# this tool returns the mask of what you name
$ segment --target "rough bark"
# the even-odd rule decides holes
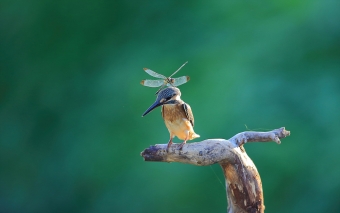
[[[209,139],[201,142],[191,143],[184,145],[182,150],[179,150],[179,144],[173,144],[167,153],[166,149],[168,144],[157,144],[146,149],[141,154],[145,161],[172,162],[177,162],[202,166],[218,163],[222,167],[225,177],[227,191],[228,213],[241,212],[264,212],[264,206],[262,186],[260,176],[253,162],[244,150],[243,145],[248,142],[268,142],[273,141],[279,144],[281,143],[280,138],[285,138],[291,134],[283,127],[267,132],[260,132],[248,131],[237,134],[228,140],[222,139]]]

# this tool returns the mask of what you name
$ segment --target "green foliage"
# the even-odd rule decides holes
[[[269,130],[284,126],[291,131],[291,136],[282,140],[281,146],[274,143],[244,145],[246,150],[257,166],[263,182],[266,212],[339,212],[340,176],[337,132],[340,125],[340,25],[338,19],[339,1],[270,1],[266,2],[242,1],[142,1],[138,2],[120,1],[18,1],[2,1],[0,9],[0,206],[0,212],[175,212],[225,212],[226,202],[223,176],[219,166],[200,167],[178,164],[145,163],[139,154],[142,150],[152,144],[167,142],[169,136],[158,109],[143,118],[142,114],[155,99],[154,93],[158,90],[141,86],[139,80],[150,78],[141,68],[146,67],[168,76],[185,62],[190,61],[176,76],[190,75],[191,81],[181,86],[182,98],[191,105],[195,116],[195,131],[203,138],[229,138],[239,132],[247,130]]]

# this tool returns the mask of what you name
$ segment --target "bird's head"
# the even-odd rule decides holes
[[[167,104],[173,104],[178,100],[180,100],[181,93],[179,89],[175,87],[167,87],[159,92],[157,96],[156,101],[143,113],[142,117],[149,113],[150,112],[154,109],[162,105]]]

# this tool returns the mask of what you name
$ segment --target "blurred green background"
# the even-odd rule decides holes
[[[145,163],[139,153],[149,146],[158,143],[167,143],[169,135],[158,109],[142,119],[141,114],[154,102],[156,89],[140,86],[141,79],[154,79],[141,69],[146,67],[168,76],[185,62],[190,61],[176,76],[189,75],[192,80],[180,87],[183,100],[190,104],[195,116],[195,131],[202,136],[198,141],[210,138],[228,138],[247,129],[266,131],[284,126],[291,131],[291,136],[282,140],[282,144],[268,143],[245,144],[245,148],[259,170],[263,183],[266,212],[340,212],[340,162],[338,133],[340,125],[340,46],[339,1],[241,1],[87,1],[66,0],[56,1],[14,1],[5,0],[0,3],[0,213],[43,212],[165,212],[226,212],[227,205],[222,172],[218,165],[203,167],[173,163]]]

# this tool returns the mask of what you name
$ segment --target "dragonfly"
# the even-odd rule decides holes
[[[145,72],[146,72],[150,75],[156,78],[160,78],[162,80],[148,80],[150,79],[143,80],[140,82],[143,86],[152,87],[160,87],[160,89],[155,93],[158,94],[160,90],[166,86],[172,86],[176,87],[185,83],[189,81],[190,79],[190,77],[188,76],[184,76],[176,78],[172,78],[172,76],[176,74],[182,67],[188,63],[189,62],[185,62],[181,67],[176,70],[173,74],[168,77],[165,76],[161,74],[155,72],[147,68],[143,68]]]

